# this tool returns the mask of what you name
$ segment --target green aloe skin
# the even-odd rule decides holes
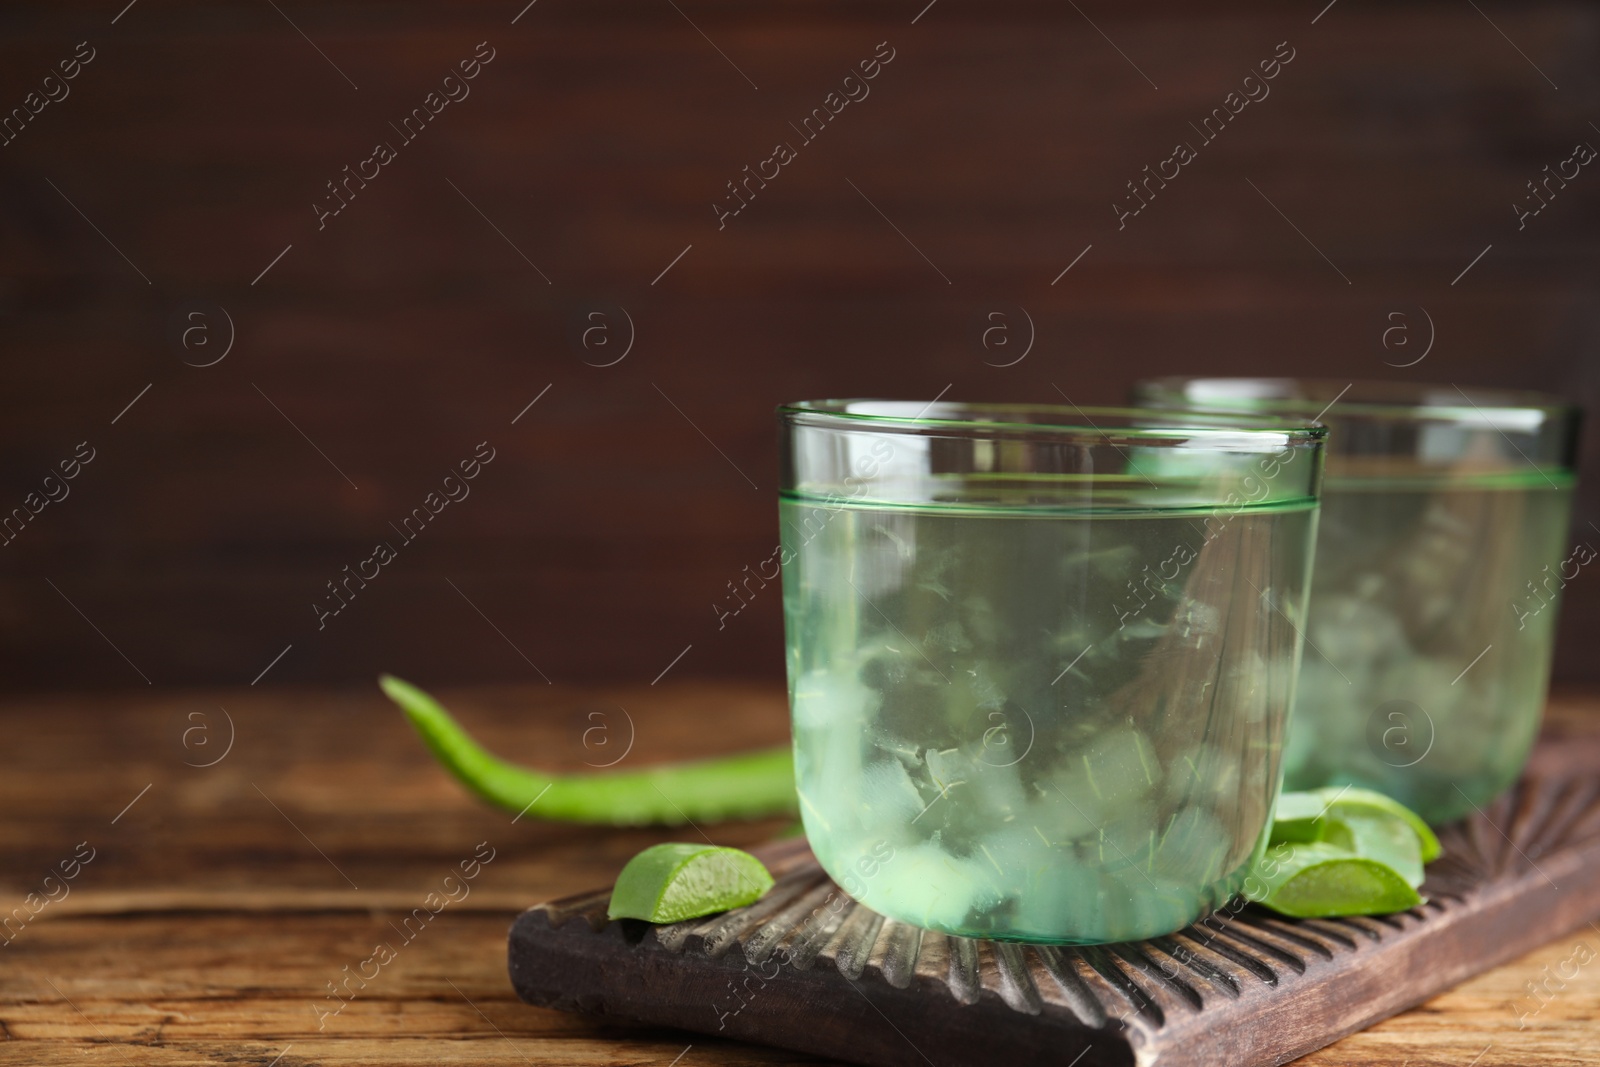
[[[615,883],[608,909],[609,918],[633,918],[658,923],[674,923],[754,903],[773,887],[775,881],[759,859],[741,850],[700,844],[664,843],[647,848],[628,862]]]
[[[381,688],[402,710],[441,764],[474,794],[493,805],[546,820],[613,825],[668,825],[787,814],[795,810],[792,759],[787,746],[699,762],[651,766],[638,770],[562,775],[546,773],[500,760],[478,745],[429,693],[387,674],[380,681]]]

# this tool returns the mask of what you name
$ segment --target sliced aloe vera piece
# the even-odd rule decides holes
[[[1397,801],[1379,792],[1355,787],[1327,787],[1319,791],[1325,796],[1329,816],[1363,815],[1385,817],[1404,821],[1416,835],[1419,841],[1422,863],[1428,863],[1438,858],[1442,851],[1438,837],[1419,815]]]
[[[1442,851],[1434,832],[1419,815],[1395,799],[1369,789],[1342,789],[1332,787],[1321,790],[1331,802],[1327,809],[1330,816],[1339,817],[1349,814],[1367,814],[1398,819],[1410,827],[1422,849],[1422,863],[1431,864]]]
[[[649,847],[630,860],[616,880],[608,912],[610,918],[635,918],[657,923],[673,923],[750,904],[762,897],[775,882],[759,859],[738,849],[681,843],[667,843]]]
[[[1298,817],[1284,817],[1280,804],[1279,814],[1275,815],[1271,828],[1269,844],[1274,845],[1285,843],[1311,843],[1322,839],[1327,827],[1326,820],[1317,815]]]
[[[1270,843],[1306,843],[1326,840],[1338,842],[1331,824],[1348,819],[1376,819],[1407,827],[1418,840],[1421,863],[1431,862],[1441,854],[1441,846],[1435,834],[1417,814],[1384,794],[1355,787],[1327,787],[1322,789],[1281,794],[1276,807]],[[1350,840],[1350,834],[1342,834],[1342,840]],[[1381,854],[1371,858],[1385,859]]]
[[[1279,795],[1274,811],[1270,842],[1274,845],[1284,842],[1295,843],[1316,841],[1322,837],[1324,826],[1321,818],[1328,804],[1319,791],[1304,792],[1286,792]]]
[[[1296,822],[1307,821],[1317,818],[1324,812],[1327,802],[1322,796],[1320,790],[1295,792],[1284,792],[1279,795],[1274,811],[1274,822]]]
[[[1401,874],[1381,861],[1359,857],[1329,843],[1281,845],[1269,851],[1255,867],[1249,898],[1283,914],[1299,918],[1378,914],[1407,910],[1423,900]]]
[[[1347,850],[1360,857],[1378,861],[1392,868],[1414,888],[1421,885],[1424,875],[1420,840],[1411,827],[1403,821],[1392,817],[1341,812],[1338,816],[1329,815],[1323,837],[1325,842]]]

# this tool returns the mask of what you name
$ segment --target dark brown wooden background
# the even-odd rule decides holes
[[[1579,141],[1600,142],[1600,9],[1576,4],[1277,3],[934,3],[575,2],[432,4],[174,3],[107,3],[7,5],[0,17],[0,108],[11,109],[84,39],[97,57],[0,157],[0,509],[12,508],[85,439],[98,457],[0,556],[0,663],[13,687],[247,683],[291,645],[262,684],[364,680],[387,668],[422,681],[652,679],[686,648],[674,674],[782,677],[781,615],[774,586],[719,631],[713,604],[776,543],[774,405],[788,399],[845,394],[1028,400],[1120,401],[1137,376],[1199,372],[1413,378],[1545,388],[1592,407],[1600,400],[1600,176],[1590,166],[1520,233],[1511,204]],[[1230,128],[1120,233],[1110,204],[1284,40],[1297,56]],[[897,52],[870,88],[720,233],[710,204],[884,40]],[[311,604],[484,439],[498,458],[320,633]],[[311,204],[483,40],[495,60],[320,233]],[[1560,674],[1600,678],[1600,575],[1585,571],[1568,591]],[[206,369],[170,338],[172,317],[196,298],[226,308],[238,335],[228,358]],[[574,339],[597,301],[626,308],[637,342],[615,367],[594,367],[621,349],[587,351]],[[1574,529],[1597,541],[1596,445]],[[1015,347],[986,352],[979,331],[992,310],[1008,314]],[[1383,348],[1391,311],[1409,316],[1412,348]],[[1438,336],[1424,363],[1397,371],[1425,343],[1424,308]],[[1019,307],[1037,324],[1033,351],[1009,368],[1024,339]]]

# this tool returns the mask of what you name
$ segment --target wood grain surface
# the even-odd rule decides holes
[[[677,672],[781,679],[781,616],[773,590],[718,627],[729,585],[776,544],[774,404],[804,397],[863,395],[1029,401],[1122,402],[1136,377],[1180,373],[1290,373],[1539,387],[1593,407],[1599,399],[1600,178],[1585,171],[1521,228],[1511,206],[1600,122],[1600,12],[1581,4],[1228,3],[826,2],[483,0],[448,4],[112,3],[13,3],[0,12],[0,109],[10,110],[84,40],[96,58],[0,152],[0,508],[14,508],[82,440],[98,450],[94,462],[0,554],[0,678],[24,686],[246,685],[280,654],[268,681],[343,685],[395,667],[457,681],[649,681],[690,644]],[[499,450],[492,466],[339,615],[320,629],[312,605],[482,440]],[[1201,156],[1122,229],[1111,207],[1284,41],[1296,57]],[[896,55],[853,103],[724,226],[712,207],[883,41]],[[314,205],[483,41],[496,58],[335,216],[320,223]],[[1585,574],[1569,588],[1558,673],[1600,681],[1600,581]],[[1600,521],[1599,479],[1589,476],[1574,531]],[[1400,370],[1425,341],[1424,311],[1438,330],[1425,362]],[[1016,348],[983,347],[999,312]],[[1023,342],[1021,310],[1037,329],[1028,357],[1006,367]],[[1398,322],[1409,324],[1411,348],[1383,347]]]
[[[633,852],[670,834],[547,826],[479,807],[433,766],[398,714],[372,690],[338,691],[158,691],[129,698],[61,696],[9,702],[0,713],[9,769],[0,779],[0,914],[12,912],[85,840],[96,851],[61,900],[47,905],[0,946],[0,1063],[13,1064],[373,1064],[442,1063],[594,1065],[757,1064],[819,1062],[781,1052],[670,1031],[613,1028],[518,1003],[505,972],[505,932],[522,907],[610,880]],[[1577,932],[1301,1061],[1317,1065],[1576,1065],[1600,1062],[1600,968],[1575,961],[1600,948],[1600,932]],[[603,761],[590,712],[626,708],[636,729],[624,766],[778,741],[786,732],[782,692],[772,686],[662,683],[655,687],[534,687],[445,691],[441,694],[488,742],[509,755],[567,769]],[[1600,761],[1600,696],[1576,690],[1553,703],[1547,733],[1572,757]],[[466,894],[403,943],[397,928],[484,841],[495,851]],[[401,945],[392,960],[334,1016],[326,991],[385,941]],[[716,843],[749,846],[782,828],[772,821],[708,828]],[[185,765],[215,760],[226,738],[224,707],[236,726],[233,748],[209,769]],[[617,718],[607,743],[623,743],[626,725]]]

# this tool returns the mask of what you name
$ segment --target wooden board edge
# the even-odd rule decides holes
[[[1543,867],[1485,884],[1481,890],[1438,916],[1359,947],[1355,959],[1381,957],[1383,968],[1350,967],[1349,962],[1310,960],[1307,972],[1277,991],[1260,995],[1261,1008],[1250,1039],[1221,1050],[1210,1042],[1214,1031],[1204,1012],[1171,1021],[1152,1041],[1150,1065],[1162,1067],[1212,1067],[1221,1055],[1230,1063],[1285,1064],[1422,1003],[1472,977],[1519,957],[1600,918],[1600,841],[1554,854]],[[1315,1031],[1303,1025],[1307,1017],[1320,1020]],[[1340,1020],[1331,1026],[1322,1025],[1332,1015]]]
[[[1077,1067],[1133,1067],[1138,1061],[1130,1042],[1137,1033],[1114,1022],[1105,1030],[1091,1030],[1062,1015],[1018,1019],[1014,1011],[989,997],[970,1007],[957,1004],[941,984],[919,981],[902,990],[878,982],[845,980],[827,960],[788,974],[777,987],[773,961],[764,970],[751,965],[736,951],[720,957],[666,951],[615,922],[597,933],[580,917],[553,927],[546,912],[535,907],[514,922],[507,948],[512,985],[523,999],[533,1004],[594,1016],[661,1025],[881,1067],[925,1067],[934,1062],[983,1062],[1020,1057],[1026,1062],[1078,1057]],[[838,997],[841,981],[855,990],[858,999]],[[849,1032],[849,1051],[841,1051],[840,1031]]]

